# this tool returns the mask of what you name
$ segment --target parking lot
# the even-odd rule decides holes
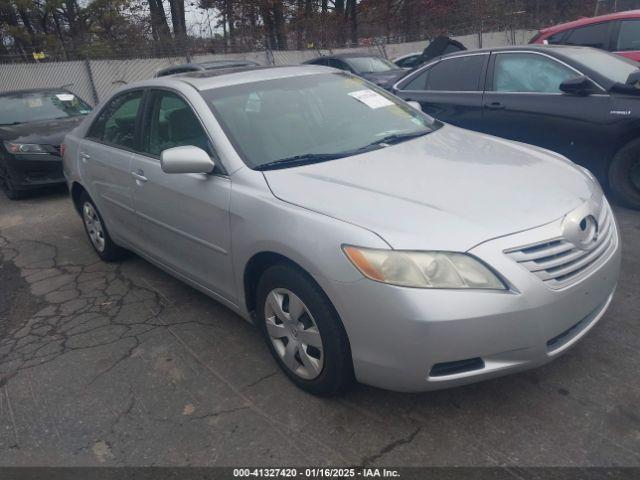
[[[640,384],[637,379],[640,361],[640,213],[616,208],[624,245],[623,271],[614,304],[598,326],[569,353],[543,368],[463,388],[422,394],[400,394],[359,386],[343,397],[321,399],[300,392],[280,373],[257,331],[230,311],[135,256],[113,266],[97,261],[65,191],[56,190],[15,203],[0,197],[0,464],[5,465],[286,465],[333,464],[413,466],[423,465],[612,466],[640,465]]]

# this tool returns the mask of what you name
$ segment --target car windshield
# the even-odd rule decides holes
[[[361,57],[349,57],[344,59],[357,73],[375,73],[388,71],[399,68],[397,66],[384,58],[372,56],[365,56]]]
[[[562,52],[588,68],[595,71],[614,82],[625,84],[630,74],[638,71],[638,65],[637,63],[623,57],[592,48],[583,48],[579,47],[573,48],[568,48],[564,47]]]
[[[203,91],[203,96],[220,122],[231,141],[248,166],[258,169],[319,161],[345,157],[427,134],[440,126],[439,122],[401,102],[395,97],[357,78],[345,73],[326,73],[255,82]]]
[[[43,92],[20,92],[7,95],[0,95],[0,125],[7,125],[80,116],[90,113],[92,108],[72,93],[64,91],[45,91]]]

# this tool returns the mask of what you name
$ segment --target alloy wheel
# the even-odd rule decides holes
[[[311,380],[319,376],[324,366],[324,357],[322,339],[317,325],[309,310],[299,297],[289,290],[282,288],[273,289],[267,296],[264,309],[266,326],[270,339],[276,352],[289,370],[297,376],[306,380]]]
[[[105,242],[104,231],[100,218],[92,204],[89,202],[85,202],[83,206],[83,218],[88,234],[93,245],[99,252],[103,252],[106,244]]]

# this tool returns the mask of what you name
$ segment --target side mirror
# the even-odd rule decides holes
[[[169,174],[196,173],[211,173],[215,167],[215,163],[203,149],[195,146],[181,146],[164,150],[161,154],[160,161],[162,171]]]
[[[412,107],[413,108],[419,111],[422,111],[422,108],[420,103],[415,101],[407,101],[406,103]]]
[[[592,89],[592,85],[591,81],[588,77],[584,76],[580,76],[568,79],[562,82],[560,86],[560,90],[565,93],[569,94],[578,95],[588,95]]]

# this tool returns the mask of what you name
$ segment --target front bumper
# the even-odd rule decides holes
[[[65,182],[62,166],[62,157],[50,154],[34,154],[32,155],[9,155],[6,161],[14,186],[19,189],[31,189],[56,184],[60,184]]]
[[[452,387],[535,367],[550,361],[571,347],[591,329],[604,314],[612,299],[619,273],[621,252],[618,232],[615,226],[615,245],[595,270],[567,288],[553,290],[503,252],[508,248],[540,240],[541,235],[553,235],[560,227],[558,221],[540,228],[491,241],[472,249],[470,253],[483,260],[507,278],[511,287],[508,291],[434,290],[390,286],[365,279],[352,283],[333,283],[330,294],[346,328],[350,341],[356,378],[363,383],[395,391],[424,391]]]

